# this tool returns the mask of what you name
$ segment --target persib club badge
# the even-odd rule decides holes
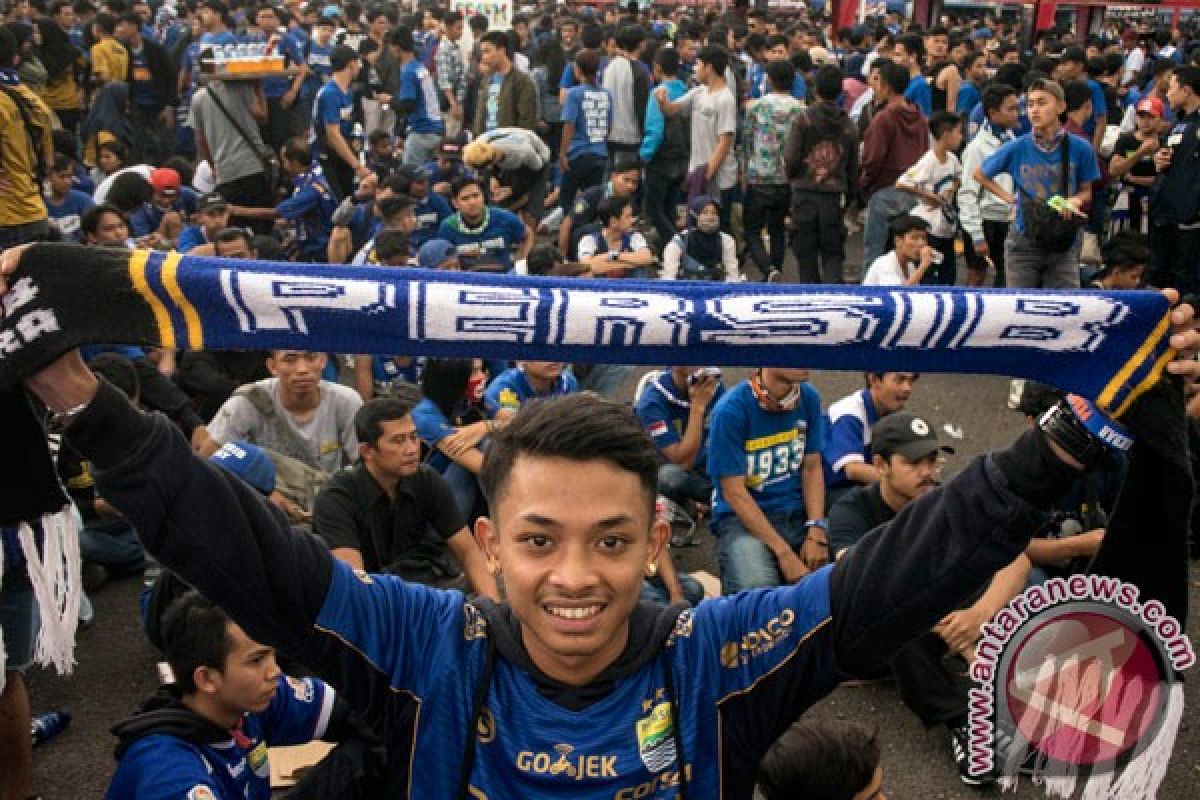
[[[636,730],[640,757],[647,769],[652,772],[660,772],[676,762],[670,703],[663,702],[654,706],[648,715],[636,720]]]

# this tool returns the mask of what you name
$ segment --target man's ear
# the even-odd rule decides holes
[[[197,666],[193,672],[193,682],[196,687],[198,693],[213,695],[217,693],[220,688],[222,677],[221,673],[213,667],[207,666]]]
[[[484,555],[490,569],[499,565],[499,535],[494,522],[488,516],[481,516],[476,521],[474,528],[474,535],[477,543]]]
[[[656,516],[651,528],[650,535],[650,539],[647,562],[657,562],[659,558],[666,550],[671,532],[671,526],[669,522]]]

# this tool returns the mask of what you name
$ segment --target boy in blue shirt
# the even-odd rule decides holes
[[[879,473],[872,463],[871,431],[874,425],[881,417],[904,410],[919,377],[919,373],[897,372],[867,372],[865,378],[866,388],[846,396],[831,404],[824,416],[826,439],[822,454],[826,491],[826,507],[830,509],[839,497],[857,486],[870,484],[879,480]]]
[[[910,72],[910,81],[904,93],[904,97],[918,107],[926,118],[932,114],[932,90],[922,71],[921,66],[925,56],[925,49],[923,39],[918,34],[907,34],[896,38],[893,50],[893,61]]]
[[[428,175],[420,168],[406,165],[397,171],[398,183],[402,187],[401,192],[410,196],[415,200],[416,227],[409,237],[414,250],[418,249],[426,242],[435,237],[442,222],[454,214],[450,205],[441,195],[431,192]]]
[[[580,84],[567,90],[563,104],[561,120],[563,124],[559,154],[559,168],[563,178],[560,194],[560,206],[566,211],[570,209],[577,191],[599,184],[604,178],[608,152],[607,144],[613,117],[613,105],[610,93],[596,84],[600,56],[597,51],[585,50],[577,56],[573,68]]]
[[[320,167],[309,161],[310,146],[303,137],[295,137],[286,143],[281,152],[281,165],[285,173],[293,179],[293,194],[274,208],[252,208],[230,205],[230,215],[254,219],[274,220],[279,217],[293,222],[293,240],[291,246],[299,261],[322,262],[327,261],[326,250],[332,229],[332,217],[338,206],[338,202]]]
[[[444,239],[454,244],[464,269],[486,268],[490,271],[510,272],[513,267],[513,248],[517,260],[524,260],[533,246],[534,236],[517,215],[503,209],[486,204],[481,180],[473,177],[464,177],[456,180],[452,186],[454,206],[458,211],[441,222],[436,238]]]
[[[484,406],[489,417],[501,421],[512,418],[527,400],[570,394],[579,392],[579,385],[572,373],[564,370],[565,364],[561,362],[544,362],[524,361],[514,368],[503,371],[490,382],[484,394]]]
[[[710,412],[725,393],[719,370],[673,367],[651,376],[635,400],[634,411],[655,446],[665,461],[658,474],[658,492],[680,505],[687,505],[688,501],[709,503],[713,486],[707,471],[707,444]]]
[[[65,240],[83,243],[83,234],[80,225],[81,216],[95,204],[91,196],[71,187],[75,176],[72,159],[60,154],[56,158],[48,180],[50,191],[45,200],[49,220]]]
[[[432,157],[446,131],[436,84],[429,70],[415,55],[415,46],[412,30],[397,27],[391,34],[390,43],[399,52],[401,65],[399,90],[396,100],[396,113],[404,116],[406,130],[403,159],[404,165],[421,166]]]
[[[172,603],[162,621],[163,646],[176,680],[149,700],[132,717],[116,725],[118,765],[105,797],[110,798],[221,800],[266,800],[271,796],[268,746],[301,744],[324,738],[335,740],[346,730],[347,705],[340,703],[334,690],[316,678],[295,679],[283,674],[277,664],[274,649],[255,642],[218,607],[191,590]]]
[[[708,446],[708,470],[715,483],[713,517],[723,594],[731,594],[750,588],[777,586],[797,580],[828,561],[825,515],[824,476],[820,457],[825,438],[819,393],[807,382],[807,369],[763,368],[727,393],[712,412]]]
[[[1060,120],[1067,106],[1062,88],[1052,80],[1042,79],[1031,84],[1026,93],[1032,131],[1003,145],[976,169],[975,177],[982,187],[1004,202],[1017,207],[1017,213],[1005,243],[1005,265],[1007,285],[1012,288],[1078,289],[1080,285],[1079,261],[1080,237],[1065,252],[1051,253],[1039,247],[1027,236],[1021,201],[1048,202],[1052,197],[1064,194],[1068,207],[1061,212],[1065,217],[1083,216],[1081,209],[1092,200],[1091,183],[1101,178],[1096,157],[1091,145],[1083,138],[1066,132]],[[992,179],[1002,172],[1012,176],[1015,192],[1009,192]],[[1063,147],[1068,147],[1066,193],[1062,192]]]
[[[354,137],[354,99],[350,88],[360,72],[361,61],[354,50],[343,45],[335,48],[331,57],[333,76],[318,92],[313,112],[313,158],[321,164],[329,184],[340,199],[353,193],[355,177],[363,181],[374,174],[361,162],[351,143]]]

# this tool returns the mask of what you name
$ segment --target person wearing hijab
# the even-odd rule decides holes
[[[47,71],[36,54],[36,42],[33,28],[22,23],[11,22],[2,27],[12,33],[17,43],[19,56],[18,73],[21,83],[35,93],[41,93],[47,82]]]
[[[720,202],[710,195],[699,195],[688,205],[688,229],[675,235],[664,249],[661,277],[667,279],[708,280],[730,282],[737,282],[742,279],[739,273],[734,237],[720,230]]]
[[[38,55],[47,72],[47,82],[39,94],[49,108],[54,111],[64,129],[73,131],[77,129],[82,115],[82,93],[76,79],[77,73],[82,70],[82,54],[70,41],[68,30],[74,23],[74,12],[70,3],[62,0],[51,6],[51,13],[35,22],[41,39]]]
[[[83,121],[80,131],[80,138],[84,145],[84,162],[90,164],[97,164],[98,155],[97,149],[100,144],[114,140],[121,143],[127,152],[135,136],[129,117],[129,85],[121,81],[110,81],[93,94],[91,109]]]

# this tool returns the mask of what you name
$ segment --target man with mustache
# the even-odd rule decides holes
[[[981,627],[1024,587],[1031,562],[1022,555],[994,575],[988,587],[970,606],[947,614],[931,631],[901,648],[889,663],[902,699],[927,727],[944,724],[950,734],[951,751],[964,784],[976,786],[991,782],[989,778],[968,773],[968,684],[944,659],[949,651],[970,659]],[[955,452],[949,447],[939,445],[933,424],[911,412],[898,411],[881,418],[872,428],[873,465],[879,472],[879,481],[846,492],[829,510],[829,541],[832,555],[839,559],[866,534],[893,519],[902,509],[937,486],[940,454]]]

